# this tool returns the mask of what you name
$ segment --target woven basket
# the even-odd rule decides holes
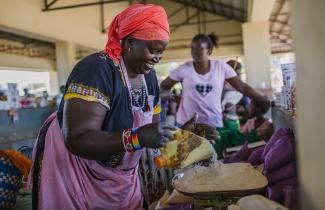
[[[0,157],[0,209],[12,210],[14,208],[17,196],[22,180],[22,175],[16,168],[8,158],[1,156]]]

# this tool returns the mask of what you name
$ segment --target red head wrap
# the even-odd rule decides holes
[[[115,17],[109,27],[108,36],[108,40],[105,49],[106,54],[116,61],[120,59],[122,49],[121,44],[122,39],[129,35],[137,39],[144,40],[169,40],[169,35],[170,35],[166,12],[162,7],[149,4],[145,5],[141,4],[136,4],[129,7]]]

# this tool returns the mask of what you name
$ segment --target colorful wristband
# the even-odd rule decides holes
[[[127,129],[123,131],[123,143],[124,147],[127,152],[133,152],[142,148],[139,142],[138,135],[138,129],[136,128],[132,128],[134,129]]]
[[[138,128],[133,128],[132,131],[132,143],[135,150],[140,150],[141,148],[141,146],[139,142],[138,135]]]

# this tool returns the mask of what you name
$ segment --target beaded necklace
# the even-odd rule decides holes
[[[136,110],[138,111],[141,110],[147,105],[150,110],[149,104],[148,106],[147,102],[147,87],[145,83],[145,80],[144,75],[142,75],[139,83],[135,82],[133,82],[133,85],[131,85],[131,83],[129,79],[128,78],[125,66],[123,60],[123,58],[122,57],[120,63],[119,68],[120,66],[119,70],[121,73],[122,78],[124,85],[126,85],[128,87],[130,96],[129,99],[130,99],[131,107]],[[141,86],[140,88],[135,88],[136,87],[138,87]],[[133,86],[135,87],[133,88],[132,86]]]
[[[144,85],[142,81],[142,86],[138,89],[131,87],[130,89],[132,101],[132,105],[140,109],[143,109],[146,104],[146,95],[147,95],[145,86]]]

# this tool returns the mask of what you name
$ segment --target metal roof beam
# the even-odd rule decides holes
[[[166,49],[171,50],[184,49],[189,48],[192,46],[188,45],[182,44],[184,45],[170,46]],[[240,45],[244,44],[240,41],[236,41],[238,42],[224,42],[219,44],[219,46],[236,45]]]
[[[174,24],[170,25],[170,27],[175,27],[188,25],[192,25],[201,24],[205,22],[203,21],[199,21],[201,22],[190,22],[186,23]],[[206,20],[205,23],[212,23],[221,22],[232,21],[232,19],[217,19],[215,20]]]
[[[242,34],[225,34],[223,35],[218,35],[219,38],[225,38],[238,37],[242,37]],[[177,42],[191,41],[193,39],[191,38],[181,38],[177,39],[172,39],[169,41],[170,43]]]
[[[237,11],[237,12],[246,13],[246,10],[245,10],[238,8],[234,7],[231,5],[225,4],[221,2],[221,0],[218,1],[220,2],[215,2],[215,4],[216,4],[223,8],[226,8]]]
[[[290,26],[291,28],[291,25],[287,24],[289,23],[285,21],[281,21],[276,19],[270,19],[270,21],[275,23],[279,23],[286,26]]]
[[[46,7],[45,5],[45,9],[41,10],[45,12],[47,11],[50,11],[66,9],[77,8],[81,7],[92,6],[104,4],[114,3],[119,2],[126,1],[128,0],[112,0],[108,1],[106,0],[105,2],[105,0],[101,2],[96,2],[80,4],[71,5],[58,7],[50,8],[46,8]]]
[[[171,33],[175,32],[177,29],[185,24],[190,23],[188,22],[199,14],[199,12],[196,12],[196,13],[190,16],[185,20],[181,23],[173,26],[172,25],[173,29],[171,29]]]
[[[181,7],[177,9],[177,10],[173,12],[169,15],[167,15],[168,17],[168,19],[170,19],[174,16],[176,15],[184,9],[186,7],[181,6]]]
[[[53,0],[52,2],[48,3],[48,0],[45,0],[45,7],[46,9],[50,8],[53,4],[57,2],[59,0]]]
[[[223,7],[236,10],[236,11],[246,13],[246,10],[241,9],[232,7],[231,5],[225,4],[221,2],[214,2],[211,0],[208,1],[212,3],[213,3],[213,4],[221,6],[222,5]],[[197,7],[197,4],[194,3],[197,1],[190,1],[190,4],[189,1],[185,0],[184,1],[180,0],[170,0],[170,1],[179,3],[180,4],[184,5],[188,5],[195,8]],[[208,12],[215,15],[221,15],[214,12],[216,11],[211,11],[207,9],[204,9],[204,11]]]
[[[273,13],[269,16],[271,17],[273,16],[276,18],[274,18],[275,20],[280,13],[283,7],[284,7],[285,1],[282,1],[279,9],[277,13]],[[270,20],[271,22],[271,28],[272,28],[274,23]]]

